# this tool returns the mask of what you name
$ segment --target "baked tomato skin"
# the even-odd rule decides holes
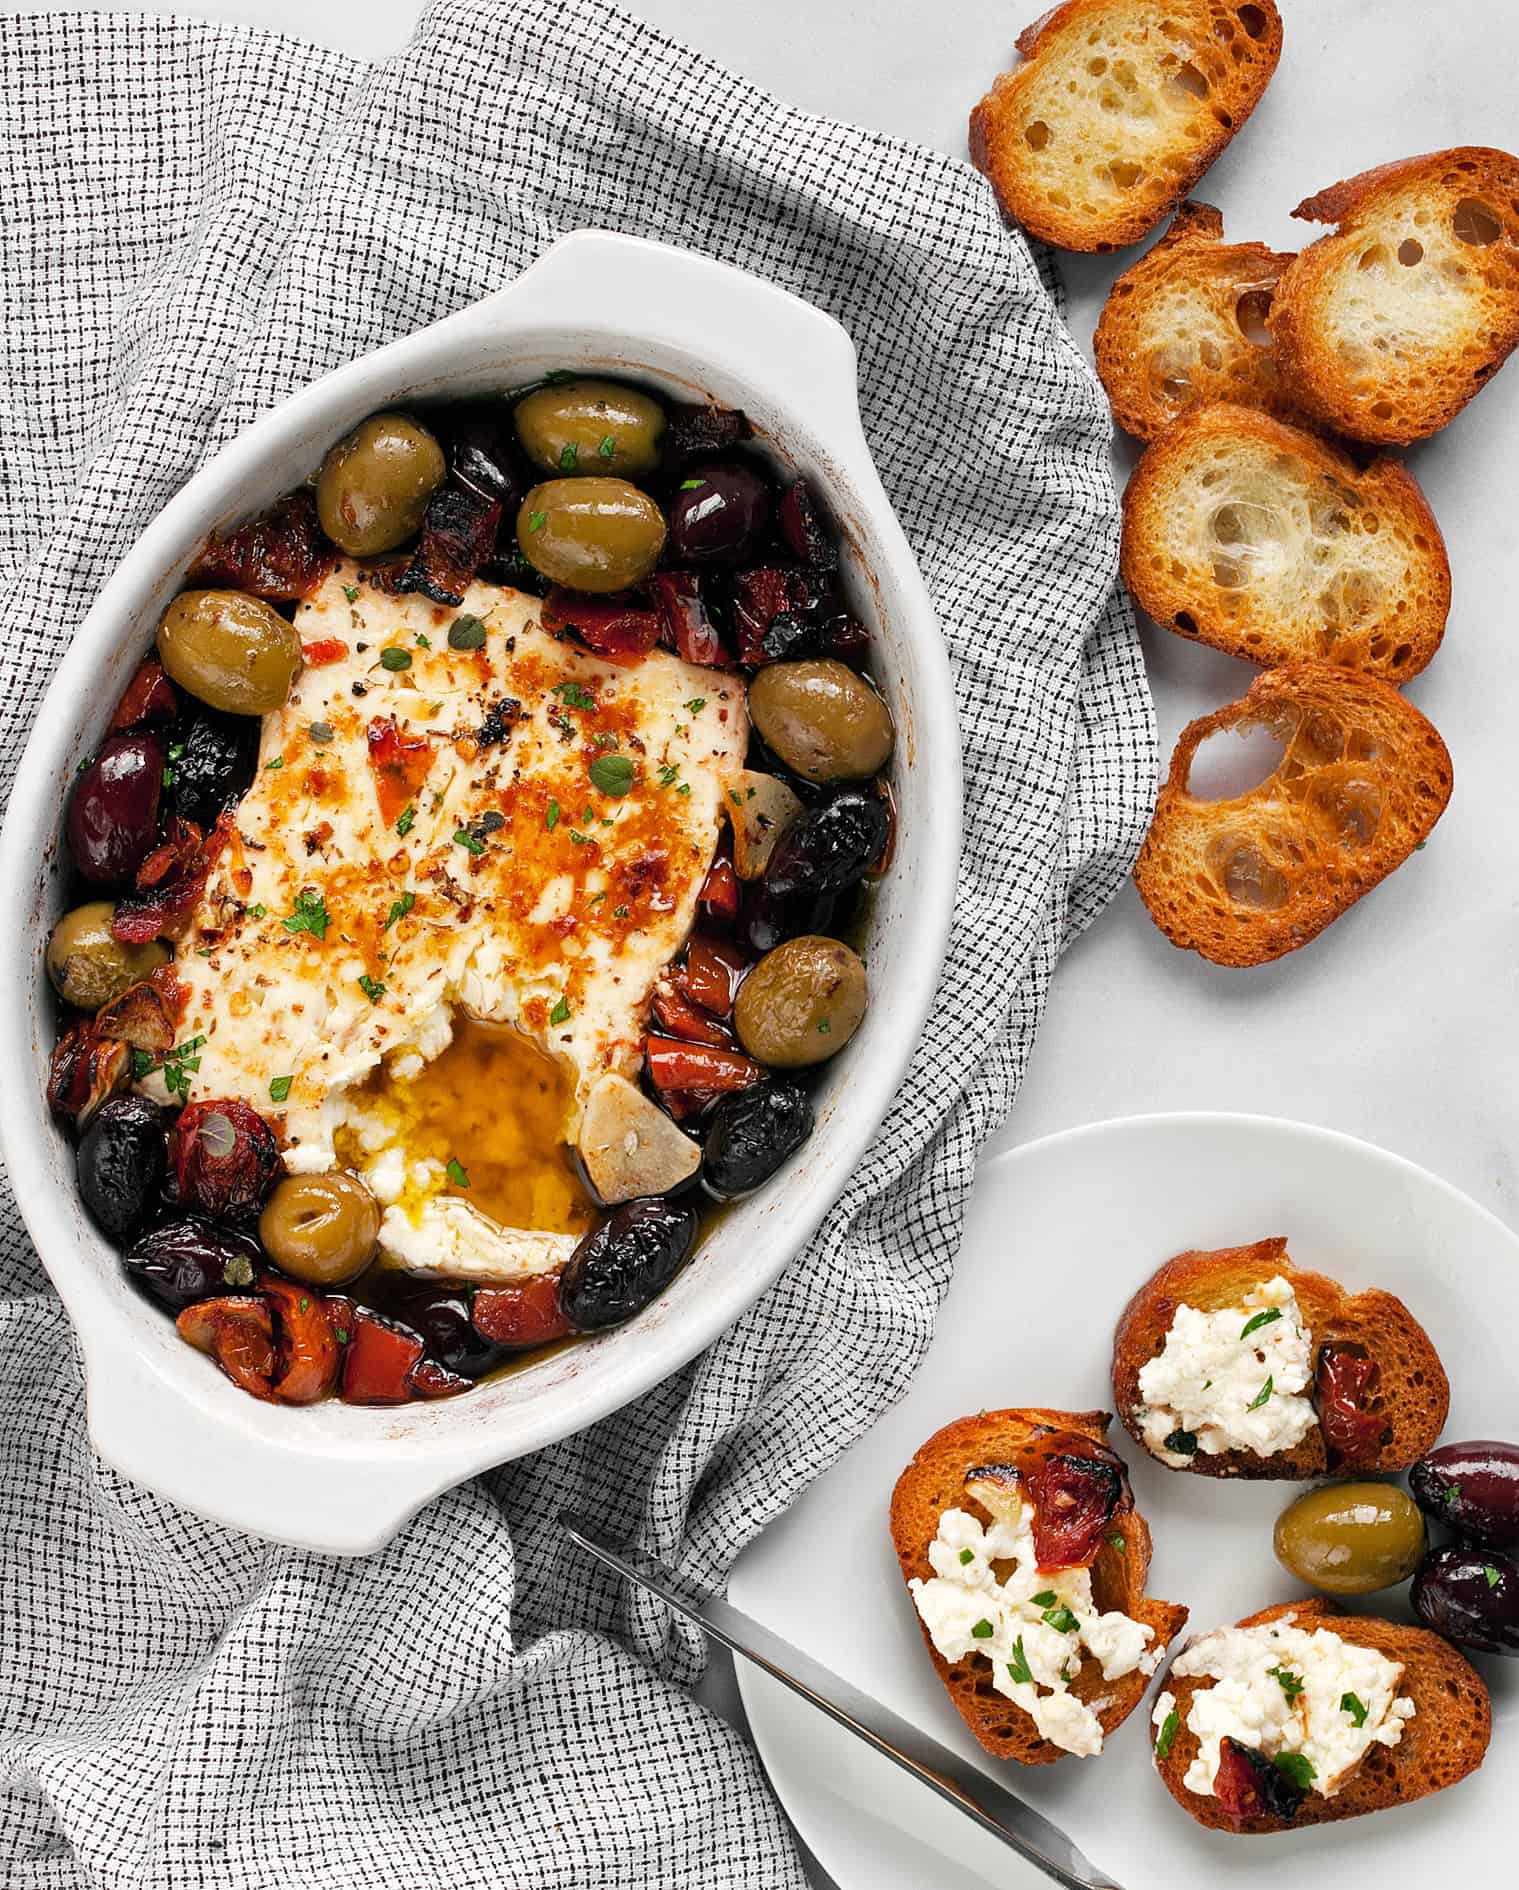
[[[1227,1735],[1222,1741],[1214,1791],[1220,1805],[1233,1822],[1239,1825],[1264,1816],[1289,1821],[1295,1817],[1305,1794],[1263,1753]]]

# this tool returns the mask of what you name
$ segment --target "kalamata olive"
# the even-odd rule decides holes
[[[836,898],[826,895],[816,899],[808,895],[795,895],[783,898],[769,890],[763,880],[745,890],[738,930],[741,942],[755,957],[762,957],[786,941],[805,934],[826,934],[831,932],[837,907]]]
[[[261,724],[251,716],[223,714],[197,702],[180,718],[173,731],[168,753],[172,803],[179,815],[209,833],[222,812],[236,803],[246,791],[256,772]]]
[[[626,480],[602,477],[557,478],[534,487],[524,498],[516,520],[519,547],[531,565],[544,577],[569,589],[598,594],[620,591],[643,581],[655,568],[665,543],[665,521],[653,499]]]
[[[1519,1445],[1491,1440],[1476,1440],[1445,1445],[1429,1452],[1412,1467],[1409,1480],[1415,1498],[1425,1513],[1462,1537],[1502,1547],[1519,1544]]]
[[[171,603],[158,624],[157,647],[164,667],[176,684],[212,708],[235,715],[260,716],[282,708],[303,665],[298,632],[267,601],[234,590],[185,591]]]
[[[800,478],[786,489],[780,500],[777,512],[777,522],[782,537],[790,550],[807,565],[824,570],[833,570],[838,560],[837,544],[823,517],[820,507],[808,483]]]
[[[259,1216],[259,1235],[266,1252],[279,1268],[293,1280],[320,1287],[342,1286],[358,1277],[374,1259],[381,1220],[380,1206],[370,1190],[358,1176],[339,1171],[299,1176],[288,1175],[278,1182]]]
[[[317,482],[317,509],[322,529],[336,546],[355,557],[368,557],[395,548],[418,532],[429,498],[442,483],[447,469],[443,452],[434,436],[415,420],[399,412],[372,415],[326,453]]]
[[[1278,1561],[1301,1581],[1335,1595],[1360,1595],[1402,1583],[1412,1575],[1427,1547],[1423,1519],[1413,1501],[1397,1486],[1383,1483],[1357,1482],[1325,1485],[1305,1493],[1283,1512],[1275,1525],[1274,1546]]]
[[[524,492],[537,481],[517,443],[509,405],[502,400],[452,404],[438,417],[454,479],[486,499],[499,502],[508,516],[515,511]]]
[[[1411,1591],[1412,1607],[1425,1625],[1461,1647],[1519,1658],[1519,1563],[1499,1551],[1472,1546],[1449,1545],[1431,1552],[1417,1572]]]
[[[787,941],[761,959],[740,988],[735,1005],[735,1025],[744,1048],[754,1058],[775,1068],[808,1067],[832,1057],[851,1039],[866,1012],[867,978],[862,962],[848,946],[837,940],[818,936],[804,936]]]
[[[157,842],[166,750],[159,736],[143,728],[108,737],[95,757],[79,771],[69,800],[66,818],[66,841],[75,866],[83,878],[100,884],[130,879]]]
[[[492,1369],[508,1356],[507,1349],[486,1339],[473,1325],[469,1297],[459,1289],[401,1276],[392,1283],[388,1277],[374,1290],[375,1301],[380,1311],[411,1329],[422,1339],[427,1356],[453,1371],[473,1380]]]
[[[876,773],[890,756],[894,742],[894,725],[884,700],[861,676],[833,657],[771,663],[754,677],[748,695],[752,721],[766,745],[791,771],[812,782],[862,779]]]
[[[114,908],[110,901],[91,901],[65,914],[53,928],[46,950],[46,968],[55,987],[67,1003],[83,1011],[97,1011],[169,960],[167,948],[157,941],[142,945],[125,944],[113,938],[110,927]]]
[[[198,1217],[184,1216],[141,1235],[122,1258],[127,1276],[155,1301],[176,1312],[196,1301],[251,1286],[264,1260],[257,1242],[250,1234],[214,1224]]]
[[[670,534],[673,554],[679,563],[736,565],[750,558],[770,528],[773,506],[770,486],[757,470],[742,460],[707,460],[691,468],[682,479],[670,505]]]
[[[227,1221],[250,1220],[259,1214],[281,1173],[278,1147],[272,1132],[258,1111],[239,1099],[196,1101],[183,1109],[172,1133],[170,1155],[179,1201],[184,1208]]]
[[[687,1200],[643,1199],[625,1203],[582,1240],[567,1264],[560,1283],[560,1305],[574,1330],[592,1331],[619,1324],[635,1315],[668,1284],[693,1249],[699,1222],[697,1208]]]
[[[637,477],[657,467],[667,418],[659,402],[636,388],[600,378],[580,378],[541,387],[518,402],[513,413],[518,438],[531,461],[549,473]]]
[[[883,799],[851,788],[795,818],[775,844],[763,876],[766,887],[780,900],[841,894],[859,883],[883,853],[889,836],[890,813]]]
[[[141,1231],[158,1202],[167,1164],[166,1132],[159,1108],[146,1097],[124,1095],[105,1102],[82,1135],[77,1152],[77,1175],[80,1194],[89,1212],[108,1237],[119,1244],[127,1244]]]
[[[763,1185],[807,1140],[813,1129],[813,1112],[807,1093],[794,1083],[768,1082],[726,1096],[715,1106],[706,1128],[702,1177],[706,1189],[719,1200],[735,1199]]]

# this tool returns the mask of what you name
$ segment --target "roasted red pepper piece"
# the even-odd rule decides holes
[[[651,1079],[661,1091],[687,1091],[728,1092],[749,1087],[762,1080],[765,1073],[761,1065],[735,1050],[715,1047],[651,1035],[646,1043],[646,1058]]]
[[[349,645],[340,638],[326,637],[303,643],[302,648],[304,662],[308,668],[319,667],[343,660],[349,653]]]
[[[741,886],[733,863],[728,858],[719,858],[713,861],[698,896],[698,905],[712,917],[731,924],[737,918],[740,906]]]
[[[750,964],[736,948],[708,935],[698,934],[691,940],[680,974],[686,993],[701,1008],[720,1019],[730,1017],[738,989]]]
[[[731,658],[702,598],[699,578],[692,571],[657,572],[649,582],[662,623],[662,641],[684,660],[700,666],[725,667],[731,665]]]
[[[267,512],[224,537],[214,533],[186,578],[191,587],[230,588],[281,601],[309,597],[336,563],[337,553],[320,529],[314,497],[304,490],[284,497]]]
[[[363,1307],[355,1307],[347,1328],[349,1335],[343,1358],[341,1376],[341,1396],[344,1402],[380,1405],[406,1403],[411,1396],[410,1374],[424,1353],[423,1341],[408,1329]]]
[[[185,1308],[175,1321],[180,1335],[195,1348],[215,1359],[224,1371],[241,1389],[262,1400],[272,1400],[276,1360],[271,1309],[263,1299],[241,1295],[204,1300]]]
[[[471,1318],[478,1333],[495,1344],[516,1348],[535,1347],[565,1337],[571,1328],[558,1303],[561,1270],[557,1268],[509,1286],[479,1289],[474,1296]]]
[[[372,720],[367,731],[368,758],[383,822],[388,827],[393,826],[408,805],[415,801],[431,769],[434,753],[433,743],[427,735],[402,734],[394,715]]]
[[[723,1048],[733,1048],[734,1040],[731,1033],[720,1023],[697,1007],[666,976],[656,987],[652,1007],[654,1016],[662,1030],[685,1041]]]
[[[1305,1795],[1264,1753],[1226,1735],[1221,1742],[1214,1792],[1223,1810],[1236,1824],[1267,1816],[1284,1820],[1294,1819]]]
[[[542,610],[543,627],[552,633],[572,629],[589,648],[613,662],[624,663],[636,661],[658,644],[661,618],[653,611],[640,607],[627,592],[591,597],[556,586],[547,593]]]
[[[158,660],[150,656],[141,663],[120,699],[109,725],[109,732],[116,732],[150,721],[172,719],[178,708],[177,694]]]
[[[1319,1420],[1330,1451],[1341,1460],[1356,1463],[1374,1459],[1380,1448],[1384,1422],[1381,1416],[1363,1408],[1364,1400],[1379,1373],[1375,1359],[1331,1342],[1321,1347],[1316,1374],[1316,1395]]]
[[[303,1286],[277,1275],[260,1276],[259,1291],[272,1307],[277,1338],[277,1373],[272,1386],[276,1399],[293,1404],[309,1404],[329,1395],[336,1381],[340,1354],[330,1304],[309,1286]]]
[[[412,1369],[408,1380],[413,1396],[431,1400],[453,1396],[470,1389],[473,1381],[452,1371],[435,1360],[423,1356]]]

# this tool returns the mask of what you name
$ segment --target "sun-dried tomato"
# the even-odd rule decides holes
[[[214,1358],[235,1384],[257,1398],[272,1400],[276,1360],[271,1309],[262,1298],[237,1295],[200,1301],[184,1309],[175,1321],[180,1335],[196,1349]]]
[[[191,1102],[183,1109],[170,1136],[170,1159],[181,1206],[222,1221],[248,1221],[260,1212],[279,1177],[281,1166],[276,1138],[261,1115],[246,1102],[235,1098]]]
[[[657,572],[649,582],[662,624],[661,641],[687,662],[706,667],[729,667],[732,659],[704,601],[698,575],[685,571]]]
[[[408,805],[415,801],[431,768],[434,755],[433,741],[425,734],[404,734],[393,715],[371,721],[367,733],[368,757],[383,823],[392,827]]]
[[[637,660],[658,645],[661,624],[657,612],[640,607],[627,592],[590,597],[557,586],[550,589],[543,603],[542,625],[553,634],[571,629],[591,650],[613,662],[628,663]]]
[[[760,1064],[734,1050],[650,1035],[646,1045],[646,1059],[651,1079],[661,1091],[727,1092],[749,1087],[763,1079],[765,1072]]]
[[[183,932],[204,890],[214,853],[197,824],[176,817],[169,822],[162,842],[150,852],[138,871],[134,888],[116,901],[111,924],[112,936],[125,943],[147,943],[161,936],[175,937]]]
[[[419,591],[437,603],[458,606],[479,569],[493,557],[502,513],[501,503],[459,486],[444,486],[429,500],[415,552],[394,586],[401,592]]]
[[[1362,1407],[1379,1370],[1373,1358],[1333,1343],[1321,1347],[1316,1374],[1317,1413],[1330,1451],[1342,1461],[1359,1462],[1374,1458],[1380,1448],[1384,1419]]]
[[[789,549],[806,565],[823,570],[833,570],[839,561],[837,540],[825,521],[819,504],[808,482],[799,478],[782,493],[777,509],[777,525]]]
[[[1033,1448],[1021,1456],[1018,1468],[1026,1497],[1034,1512],[1033,1530],[1036,1564],[1041,1571],[1092,1565],[1101,1549],[1104,1534],[1115,1515],[1134,1506],[1123,1460],[1106,1446],[1075,1432],[1049,1430],[1034,1440]]]
[[[158,660],[150,655],[141,663],[120,699],[109,724],[109,732],[116,732],[150,721],[169,721],[178,711],[177,694]]]
[[[269,511],[226,536],[213,533],[187,577],[190,586],[248,591],[268,599],[287,600],[309,597],[336,564],[337,552],[320,530],[314,497],[304,490],[282,498]]]
[[[737,635],[739,659],[748,667],[760,666],[784,652],[766,641],[778,618],[792,619],[796,628],[785,636],[786,653],[801,654],[801,649],[788,647],[806,638],[815,640],[816,625],[832,594],[826,578],[795,566],[765,565],[738,572],[733,579],[734,623]]]
[[[1214,1788],[1215,1797],[1229,1818],[1238,1824],[1266,1816],[1289,1821],[1295,1817],[1305,1794],[1265,1754],[1227,1735],[1222,1739]]]
[[[555,1269],[510,1286],[478,1289],[472,1304],[472,1320],[477,1332],[491,1342],[516,1349],[536,1346],[564,1337],[571,1328],[559,1305],[560,1269]]]

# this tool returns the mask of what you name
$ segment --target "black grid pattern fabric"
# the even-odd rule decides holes
[[[1002,226],[982,180],[944,156],[792,111],[598,0],[440,0],[403,53],[372,68],[277,37],[172,19],[101,15],[0,21],[0,609],[7,663],[0,713],[0,784],[8,782],[45,681],[102,581],[143,525],[210,452],[314,375],[498,288],[565,230],[592,224],[669,240],[770,276],[837,315],[859,344],[865,429],[942,616],[962,714],[968,799],[956,925],[939,1001],[890,1116],[821,1232],[771,1292],[702,1358],[593,1430],[439,1499],[380,1554],[350,1563],[277,1548],[210,1526],[125,1483],[91,1455],[69,1328],[7,1199],[0,1201],[0,1872],[5,1888],[415,1890],[800,1886],[799,1866],[751,1752],[684,1692],[701,1661],[695,1639],[564,1552],[551,1519],[571,1503],[672,1561],[695,1593],[720,1588],[736,1552],[902,1392],[926,1346],[952,1267],[978,1147],[1011,1107],[1061,948],[1112,896],[1140,841],[1156,770],[1152,718],[1131,621],[1115,590],[1117,523],[1103,405],[1022,239]]]

